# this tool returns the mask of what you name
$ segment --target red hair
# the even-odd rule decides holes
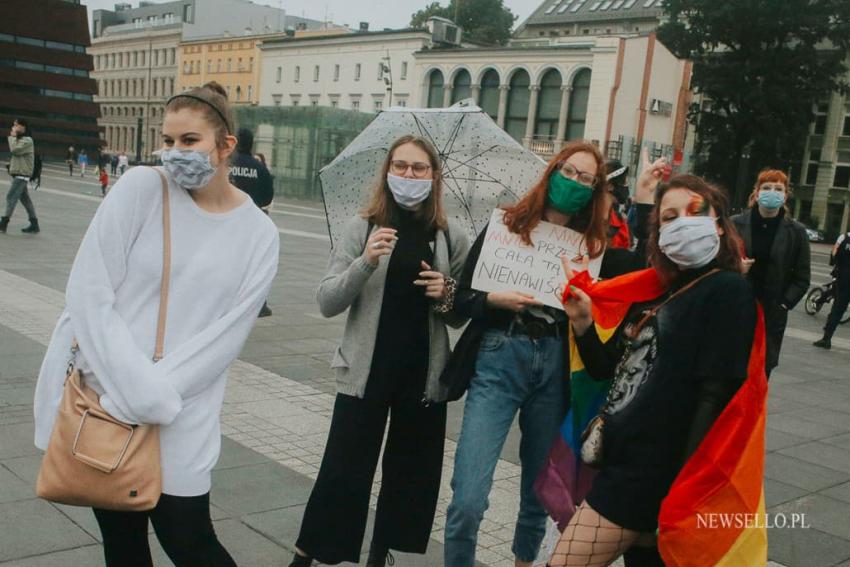
[[[757,201],[760,186],[765,183],[780,183],[785,186],[786,198],[786,202],[791,193],[788,181],[788,177],[784,171],[767,168],[760,171],[752,192],[748,200],[748,206],[751,207],[755,205]],[[786,204],[785,208],[786,212],[790,212]]]
[[[596,181],[594,185],[591,201],[584,209],[571,216],[568,227],[579,232],[583,233],[589,254],[593,259],[603,253],[607,239],[608,222],[611,203],[605,180],[606,171],[604,159],[597,147],[588,142],[570,142],[555,156],[549,162],[542,176],[518,202],[505,209],[504,222],[510,231],[521,236],[525,244],[532,245],[530,234],[542,219],[546,207],[549,179],[566,159],[576,153],[585,152],[593,156],[597,164]]]

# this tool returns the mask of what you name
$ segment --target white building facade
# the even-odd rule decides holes
[[[648,145],[653,153],[682,161],[690,148],[686,115],[691,99],[690,82],[691,64],[677,59],[659,43],[652,34],[630,37],[593,37],[545,46],[466,49],[433,49],[416,52],[416,74],[419,79],[419,100],[422,107],[446,106],[470,97],[514,138],[542,156],[552,155],[568,140],[582,139],[593,141],[610,156],[635,165],[640,146]]]
[[[366,32],[324,37],[290,38],[264,42],[261,47],[260,105],[293,106],[306,105],[325,106],[364,112],[376,112],[391,106],[415,106],[418,102],[419,83],[414,75],[415,61],[413,54],[431,44],[432,35],[425,30],[399,30],[382,32]]]

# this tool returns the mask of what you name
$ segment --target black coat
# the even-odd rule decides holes
[[[230,178],[232,183],[250,196],[257,206],[261,208],[268,207],[274,198],[274,189],[272,177],[266,167],[258,160],[249,154],[243,153],[236,153],[232,159],[230,169]]]
[[[780,222],[770,251],[770,261],[765,274],[765,281],[762,296],[758,297],[764,309],[767,340],[767,364],[768,372],[778,364],[779,352],[787,321],[787,313],[805,296],[810,284],[810,247],[805,227],[796,221],[784,216]],[[744,242],[747,257],[753,257],[752,228],[752,211],[748,210],[733,217],[732,220]]]

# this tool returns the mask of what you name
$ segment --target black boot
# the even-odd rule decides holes
[[[37,218],[30,218],[30,225],[27,227],[22,229],[22,233],[39,233],[40,230]]]
[[[379,547],[372,543],[366,563],[366,567],[384,567],[387,565],[394,566],[394,558],[387,548]]]
[[[0,233],[6,233],[10,217],[0,217]]]
[[[307,556],[303,556],[297,553],[295,553],[291,562],[288,567],[310,567],[312,564],[312,558]]]
[[[814,346],[828,350],[831,349],[831,339],[825,337],[813,343],[813,347]]]

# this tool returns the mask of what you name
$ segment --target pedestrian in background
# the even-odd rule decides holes
[[[732,221],[743,240],[746,257],[743,262],[743,268],[757,298],[763,305],[766,331],[766,372],[769,378],[771,372],[778,364],[780,352],[789,313],[806,293],[810,284],[810,247],[805,228],[791,217],[786,206],[787,199],[790,193],[787,176],[784,172],[774,169],[765,169],[760,172],[749,200],[750,209],[732,217]]]
[[[119,175],[123,175],[126,170],[128,169],[129,165],[129,161],[126,154],[123,150],[118,157],[118,163]]]
[[[69,147],[66,153],[66,162],[69,168],[69,176],[73,176],[74,165],[76,161],[76,157],[75,150],[73,146],[69,146]]]
[[[427,550],[438,498],[445,442],[447,391],[439,379],[450,353],[446,324],[459,328],[466,320],[450,313],[455,279],[460,276],[469,245],[464,230],[447,218],[443,208],[441,166],[435,147],[421,137],[405,136],[391,144],[368,207],[348,222],[343,235],[332,252],[327,273],[318,286],[317,297],[321,313],[328,318],[348,310],[345,334],[330,366],[336,369],[338,389],[322,465],[305,511],[291,567],[308,567],[314,558],[324,564],[358,562],[368,514],[371,489],[389,414],[389,429],[382,465],[382,479],[367,567],[383,567],[391,557],[389,550],[423,554]]]
[[[156,169],[138,166],[122,177],[100,206],[80,246],[67,284],[65,309],[54,332],[40,374],[35,396],[36,446],[46,448],[63,388],[62,381],[73,339],[80,344],[75,363],[97,395],[104,410],[127,424],[159,424],[163,492],[154,510],[135,512],[94,509],[94,514],[101,531],[107,567],[152,567],[148,530],[150,520],[165,552],[177,567],[234,567],[236,563],[217,538],[210,515],[211,472],[220,454],[220,417],[229,367],[238,356],[256,320],[256,315],[278,269],[279,235],[273,223],[255,207],[248,197],[228,182],[228,159],[236,144],[232,114],[223,88],[215,82],[171,97],[166,104],[162,129],[164,141],[163,159],[171,217],[171,275],[169,283],[164,358],[152,362],[158,317],[163,248],[163,182]]]
[[[81,149],[78,158],[78,164],[80,168],[81,172],[81,178],[84,177],[88,163],[88,156],[85,150]]]
[[[230,181],[239,189],[247,193],[256,205],[268,215],[268,210],[274,195],[274,189],[271,176],[264,164],[251,155],[253,143],[253,134],[249,129],[241,128],[237,134],[237,143],[235,155],[231,160],[230,173]],[[266,317],[272,315],[272,312],[265,301],[259,313],[259,317]]]
[[[110,172],[113,176],[116,175],[119,158],[117,154],[112,154],[110,160],[111,172]]]
[[[836,279],[835,286],[835,296],[824,329],[824,334],[822,338],[814,343],[814,346],[826,349],[831,349],[831,339],[850,303],[850,232],[840,235],[833,248],[830,258],[830,265],[834,266],[833,273]]]
[[[6,207],[5,214],[0,220],[0,233],[5,233],[12,215],[19,200],[28,213],[30,224],[21,231],[25,233],[36,233],[40,232],[36,211],[28,192],[28,184],[33,173],[35,165],[35,154],[34,143],[29,131],[27,122],[23,119],[18,118],[13,123],[8,139],[8,143],[11,156],[9,167],[9,173],[12,177],[12,182],[6,197]]]
[[[101,186],[102,196],[105,196],[108,185],[109,178],[105,168],[100,168],[99,175],[99,179]]]

